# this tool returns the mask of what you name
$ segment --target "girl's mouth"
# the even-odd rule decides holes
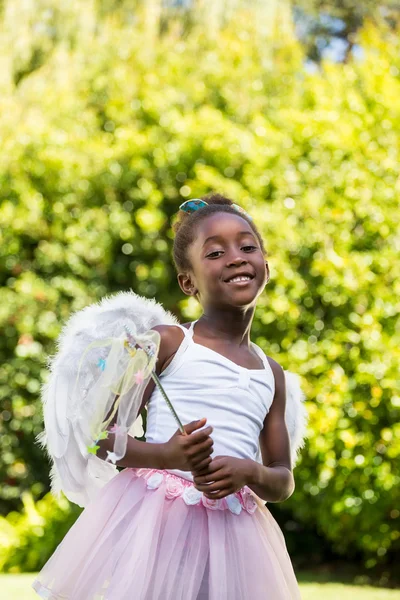
[[[246,274],[247,275],[238,275],[226,280],[226,283],[236,285],[242,287],[250,283],[254,277]]]

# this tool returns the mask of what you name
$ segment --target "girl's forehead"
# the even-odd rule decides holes
[[[196,230],[196,236],[199,241],[206,239],[211,236],[217,235],[221,237],[228,237],[235,236],[241,233],[248,233],[254,236],[254,232],[248,222],[239,215],[221,212],[209,216],[201,220],[198,224]]]

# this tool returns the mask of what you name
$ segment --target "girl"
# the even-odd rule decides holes
[[[295,600],[301,598],[282,532],[264,503],[285,501],[294,491],[289,438],[285,422],[285,377],[281,367],[249,339],[257,299],[270,279],[262,237],[251,218],[228,198],[215,194],[202,199],[183,202],[175,228],[174,257],[180,287],[185,295],[196,297],[204,310],[200,319],[190,324],[155,326],[161,337],[156,370],[185,427],[186,436],[179,431],[158,388],[149,382],[143,400],[148,409],[146,443],[129,436],[126,454],[116,465],[125,468],[100,490],[99,495],[83,512],[32,585],[39,595],[50,600]],[[99,456],[105,458],[112,446],[112,436],[99,442]],[[262,461],[256,460],[259,447]]]

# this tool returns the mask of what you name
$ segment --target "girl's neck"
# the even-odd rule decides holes
[[[235,312],[235,313],[215,311],[216,310],[205,310],[203,314],[198,321],[200,325],[200,333],[209,338],[215,338],[239,345],[249,345],[250,339],[250,334],[251,326],[254,314],[254,307],[242,313]]]

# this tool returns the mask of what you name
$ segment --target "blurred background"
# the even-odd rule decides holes
[[[310,417],[307,442],[295,470],[296,491],[287,502],[268,506],[282,529],[305,598],[394,598],[400,549],[399,518],[400,395],[399,390],[400,324],[399,212],[400,170],[400,2],[363,0],[228,0],[69,0],[0,0],[0,562],[2,598],[31,598],[30,583],[76,519],[81,509],[49,494],[49,462],[34,440],[43,427],[39,388],[47,380],[46,357],[55,353],[58,333],[70,314],[110,293],[128,289],[155,298],[184,321],[198,317],[199,306],[179,291],[171,259],[171,223],[181,201],[212,191],[224,193],[250,212],[265,236],[272,277],[257,307],[252,339],[284,367],[300,374]]]

